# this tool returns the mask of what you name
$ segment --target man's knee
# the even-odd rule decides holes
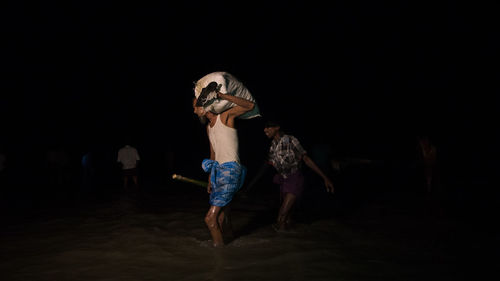
[[[206,215],[204,220],[205,220],[206,225],[210,228],[215,228],[219,225],[217,225],[217,220],[216,216],[212,213]]]

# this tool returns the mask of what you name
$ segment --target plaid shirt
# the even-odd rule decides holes
[[[289,135],[284,135],[278,140],[274,140],[272,141],[269,153],[269,160],[279,173],[285,177],[295,172],[301,168],[302,160],[303,155],[307,153],[306,152],[301,145],[297,138],[293,136]]]

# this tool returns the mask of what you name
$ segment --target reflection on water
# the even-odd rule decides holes
[[[298,219],[294,229],[285,233],[276,233],[270,226],[276,211],[272,201],[249,199],[235,199],[233,210],[234,240],[222,249],[211,248],[210,236],[204,224],[204,215],[208,208],[206,194],[196,192],[187,195],[171,194],[157,194],[57,209],[47,209],[27,218],[6,221],[0,238],[1,248],[0,272],[5,280],[220,280],[457,280],[456,253],[452,248],[454,241],[443,240],[455,226],[447,222],[432,222],[434,229],[429,228],[429,222],[400,209],[389,209],[373,204],[350,216],[338,217],[334,215],[317,217],[309,213]]]

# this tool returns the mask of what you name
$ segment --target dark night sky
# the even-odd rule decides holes
[[[240,1],[180,1],[176,4],[146,3],[76,1],[72,3],[9,4],[2,11],[1,113],[3,142],[10,146],[62,142],[81,147],[88,143],[117,146],[125,132],[131,132],[139,145],[152,147],[173,144],[180,151],[205,145],[203,132],[191,110],[192,82],[210,72],[224,70],[241,79],[255,96],[264,116],[278,116],[285,120],[291,131],[310,143],[319,135],[332,134],[337,142],[351,150],[376,157],[398,144],[414,141],[415,134],[427,132],[453,153],[465,153],[473,159],[493,155],[498,137],[497,126],[492,126],[498,103],[498,68],[495,61],[499,47],[498,30],[493,7],[477,4],[460,4],[450,1],[403,1],[397,4],[387,1],[252,1],[247,4]],[[245,138],[263,139],[260,119],[246,122]],[[193,151],[205,153],[207,146]]]

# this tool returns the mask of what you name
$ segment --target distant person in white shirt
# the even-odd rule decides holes
[[[137,149],[129,145],[126,145],[118,151],[118,155],[117,162],[121,163],[122,167],[124,188],[128,188],[128,181],[131,176],[133,181],[136,186],[138,185],[137,166],[138,162],[140,159]]]

